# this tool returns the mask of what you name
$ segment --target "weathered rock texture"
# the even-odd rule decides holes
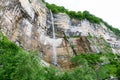
[[[16,43],[18,43],[18,45],[28,50],[34,50],[40,47],[40,40],[39,40],[42,29],[45,29],[46,25],[46,8],[44,4],[40,4],[40,2],[34,0],[31,4],[28,0],[2,0],[0,4],[1,4],[2,9],[2,13],[1,16],[2,16],[0,21],[1,25],[1,31],[12,41]]]
[[[61,67],[65,67],[67,68],[71,67],[70,58],[81,53],[103,53],[112,52],[120,54],[120,40],[116,38],[116,35],[111,31],[102,23],[100,25],[91,23],[89,21],[85,20],[80,21],[78,20],[72,19],[71,20],[69,16],[63,13],[55,14],[54,13],[54,17],[56,36],[58,38],[54,39],[56,40],[52,39],[52,32],[51,21],[50,17],[51,17],[49,10],[47,9],[45,4],[40,0],[1,0],[0,3],[0,28],[3,33],[12,41],[16,43],[18,46],[22,47],[27,50],[39,50],[42,54],[45,60],[48,62],[52,63],[52,59],[53,55],[52,44],[53,46],[54,42],[57,48],[58,65],[59,63]]]

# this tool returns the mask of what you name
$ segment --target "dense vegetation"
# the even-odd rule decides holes
[[[69,18],[79,19],[77,20],[82,20],[86,19],[92,23],[100,24],[102,22],[103,23],[112,31],[119,37],[120,37],[120,30],[116,28],[114,28],[106,22],[100,18],[95,16],[96,15],[91,14],[87,11],[82,12],[80,11],[76,12],[74,11],[70,11],[67,9],[66,9],[62,6],[58,6],[54,4],[52,4],[46,3],[47,8],[51,10],[52,10],[52,12],[56,14],[59,13],[65,13],[69,16],[71,17]]]
[[[90,69],[91,67],[91,70],[95,73],[96,77],[97,80],[109,79],[111,77],[109,76],[119,77],[120,76],[119,72],[120,62],[120,56],[116,55],[115,55],[111,53],[108,54],[109,53],[104,54],[82,54],[72,59],[72,61],[79,63],[77,64],[81,66],[81,64],[85,64],[86,61],[87,67],[88,65]]]
[[[65,70],[67,71],[60,70],[60,68],[55,68],[51,66],[46,66],[41,63],[41,61],[40,56],[36,53],[38,52],[28,52],[20,48],[16,45],[10,41],[1,33],[0,34],[0,80],[96,80],[109,79],[110,76],[119,77],[120,79],[120,71],[119,73],[120,67],[120,56],[112,54],[113,53],[105,54],[101,54],[103,53],[97,54],[82,54],[71,59],[71,61],[77,64],[77,67],[74,69],[69,71]]]

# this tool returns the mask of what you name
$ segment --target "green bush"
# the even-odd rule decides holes
[[[104,53],[100,54],[81,54],[71,59],[72,62],[76,62],[78,66],[82,66],[82,70],[83,69],[86,67],[86,69],[89,68],[87,69],[91,69],[86,71],[91,71],[93,72],[87,75],[91,75],[94,74],[94,79],[92,80],[95,80],[96,77],[96,80],[109,79],[111,75],[112,76],[117,77],[115,76],[119,77],[120,75],[119,73],[120,61],[119,62],[120,58],[119,55],[115,55],[112,53]],[[102,56],[103,58],[103,55],[106,59],[106,60],[101,59]],[[86,63],[86,66],[84,66],[85,65]],[[81,73],[80,75],[82,75]],[[107,60],[107,63],[106,61]]]

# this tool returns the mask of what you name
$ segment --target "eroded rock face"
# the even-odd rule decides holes
[[[39,39],[41,35],[42,30],[44,30],[46,26],[46,8],[44,4],[42,4],[42,7],[40,1],[38,4],[37,2],[39,1],[33,0],[33,2],[31,3],[27,0],[3,0],[0,2],[2,9],[2,13],[3,13],[1,18],[0,20],[1,26],[1,30],[11,41],[16,42],[22,47],[28,50],[35,50],[40,47],[40,41]]]
[[[10,40],[14,42],[19,46],[27,50],[39,50],[41,54],[42,51],[42,54],[45,60],[49,59],[48,60],[48,63],[50,60],[50,64],[52,62],[53,52],[52,46],[54,42],[57,47],[63,46],[61,45],[64,43],[63,38],[52,39],[50,35],[48,34],[47,33],[47,29],[51,28],[51,23],[49,11],[46,7],[44,3],[41,2],[43,1],[37,0],[30,0],[32,1],[26,0],[1,0],[0,5],[0,6],[2,9],[0,11],[0,21],[1,27],[0,25],[1,30]],[[66,50],[66,48],[64,49],[64,47],[60,47],[62,48],[61,50]],[[60,56],[61,54],[61,52],[59,52]],[[62,53],[63,57],[64,55],[64,53]],[[57,49],[58,51],[61,49]],[[66,52],[66,56],[68,56],[67,54]],[[50,21],[49,22],[49,23],[46,22]],[[52,32],[51,29],[50,32]]]
[[[94,42],[99,41],[97,40],[96,39],[97,38],[101,40],[102,37],[107,43],[109,43],[114,53],[116,53],[120,54],[120,49],[118,49],[118,47],[120,48],[120,40],[116,38],[118,37],[102,23],[100,25],[91,23],[87,20],[81,20],[81,21],[79,20],[71,19],[63,13],[61,14],[57,14],[58,16],[56,17],[55,15],[55,18],[59,17],[60,18],[56,19],[56,24],[55,24],[57,28],[61,28],[63,29],[62,31],[66,32],[66,35],[72,37],[80,36],[84,36],[88,37],[91,36],[92,38],[97,37],[93,40],[92,41],[91,40],[88,39],[88,40],[91,44],[91,45],[93,52],[97,52],[98,53],[102,51],[99,51],[99,47],[98,49],[99,46],[95,45],[92,45],[92,42],[93,41]],[[103,53],[104,50],[102,50]]]
[[[55,26],[59,28],[64,29],[66,30],[70,28],[69,24],[70,26],[70,19],[68,15],[64,13],[58,13],[60,14],[56,14],[54,15],[55,21],[54,19],[55,23]]]
[[[116,38],[116,37],[112,31],[110,31],[102,22],[100,25],[96,24],[93,24],[86,20],[82,20],[82,21],[74,19],[70,19],[70,17],[64,13],[55,14],[53,15],[55,24],[54,25],[55,27],[56,39],[53,39],[52,33],[51,18],[50,12],[46,7],[44,3],[40,0],[1,0],[0,3],[0,28],[3,33],[12,41],[16,43],[18,46],[22,47],[27,50],[39,50],[42,54],[44,58],[47,62],[52,63],[53,59],[53,51],[52,46],[54,43],[57,49],[58,64],[62,67],[67,68],[69,68],[74,64],[70,63],[71,56],[72,57],[78,55],[82,53],[98,53],[102,52],[102,53],[106,52],[110,52],[112,51],[115,53],[120,53],[120,40]]]

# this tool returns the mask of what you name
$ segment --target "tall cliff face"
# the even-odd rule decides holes
[[[39,40],[41,32],[42,32],[42,30],[46,28],[46,24],[47,16],[46,18],[47,13],[46,12],[46,8],[44,4],[43,5],[41,1],[34,0],[31,2],[30,2],[27,0],[2,0],[0,3],[2,11],[1,9],[1,16],[0,20],[1,26],[1,31],[11,40],[16,43],[20,46],[24,48],[29,50],[33,50],[39,48],[40,46],[40,40]]]
[[[42,54],[45,60],[51,63],[52,62],[53,52],[52,46],[54,43],[57,48],[57,52],[58,62],[62,67],[65,67],[72,64],[69,61],[72,56],[77,55],[81,53],[104,53],[113,52],[119,54],[120,54],[120,39],[117,39],[116,35],[111,31],[102,23],[100,25],[91,23],[87,20],[82,20],[70,19],[70,17],[64,13],[54,14],[54,23],[56,35],[56,39],[54,40],[52,37],[52,33],[51,18],[50,11],[47,9],[45,4],[40,0],[1,0],[0,5],[0,28],[3,33],[12,41],[16,43],[18,46],[22,47],[27,50],[39,50]]]

